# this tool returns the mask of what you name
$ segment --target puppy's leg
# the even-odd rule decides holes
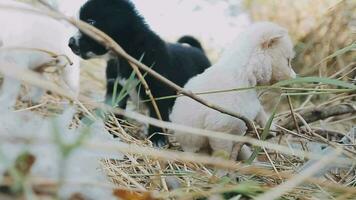
[[[214,138],[209,138],[209,143],[213,153],[213,156],[225,159],[230,159],[230,158],[234,143],[230,141],[223,140]],[[220,177],[227,176],[229,173],[229,171],[225,170],[218,169],[216,172],[216,176]]]
[[[160,148],[166,146],[168,143],[168,137],[159,133],[164,133],[164,131],[162,128],[150,125],[148,131],[149,136],[151,141],[152,141],[153,145]],[[168,114],[169,104],[165,101],[158,101],[156,102],[160,112],[161,116],[164,121],[167,121],[168,119]],[[157,119],[158,119],[157,113],[156,112],[152,104],[153,103],[148,103],[149,113],[150,113],[150,117]]]
[[[162,135],[161,133],[165,132],[159,127],[154,126],[150,125],[148,129],[148,131],[149,137],[155,147],[161,148],[167,145],[168,144],[168,140],[167,140],[166,136]],[[151,117],[153,117],[152,115]]]
[[[262,108],[261,108],[255,119],[256,122],[263,128],[264,128],[268,120],[268,117],[264,109]]]
[[[196,135],[179,132],[175,132],[174,134],[177,141],[181,146],[184,152],[201,153],[208,154],[210,153],[209,148],[209,142],[207,137],[200,136]]]
[[[205,129],[221,132],[228,133],[232,135],[242,135],[246,132],[247,128],[244,122],[242,121],[227,115],[214,112],[206,117],[205,120]],[[209,143],[214,153],[219,153],[220,151],[220,154],[224,152],[227,156],[227,158],[230,158],[231,153],[234,143],[233,141],[219,139],[210,137],[209,139]]]
[[[211,130],[223,132],[228,133],[234,135],[242,135],[246,132],[247,128],[244,122],[240,120],[237,120],[233,117],[221,114],[216,115],[215,113],[215,115],[209,118],[210,117],[206,118],[211,120],[209,124],[208,123],[209,130]],[[226,159],[231,159],[231,155],[234,155],[235,158],[233,158],[235,161],[238,154],[238,152],[233,152],[231,151],[236,149],[232,147],[237,143],[229,140],[225,140],[214,138],[209,138],[209,143],[211,148],[213,152],[213,155],[216,156],[222,157]],[[228,174],[229,172],[225,170],[219,170],[218,173],[219,176],[224,176]],[[233,174],[233,172],[230,173]]]

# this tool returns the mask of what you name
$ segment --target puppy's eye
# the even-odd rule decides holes
[[[96,21],[92,19],[88,19],[87,22],[89,24],[93,26],[96,24]]]

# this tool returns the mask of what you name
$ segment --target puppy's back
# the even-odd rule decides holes
[[[209,60],[206,56],[203,51],[194,47],[187,46],[179,44],[168,44],[168,50],[172,58],[173,63],[172,63],[176,69],[178,69],[188,77],[186,78],[190,78],[194,76],[203,72],[207,68],[211,66],[211,64]],[[181,82],[176,82],[182,86],[189,80],[185,80]]]

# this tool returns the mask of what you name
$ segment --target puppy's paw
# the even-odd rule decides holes
[[[169,144],[166,136],[164,136],[158,133],[155,133],[150,139],[153,145],[153,147],[160,148],[160,149],[165,147]]]

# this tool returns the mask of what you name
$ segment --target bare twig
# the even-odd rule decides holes
[[[31,12],[35,14],[44,15],[59,20],[63,20],[71,24],[76,27],[84,33],[116,54],[120,56],[141,69],[145,71],[153,77],[165,84],[174,90],[179,94],[182,94],[210,108],[239,119],[244,121],[249,131],[253,131],[253,121],[244,116],[226,109],[218,105],[212,104],[206,101],[202,98],[194,94],[190,91],[186,91],[181,87],[156,72],[149,67],[140,62],[125,52],[120,45],[119,45],[111,38],[106,34],[98,29],[82,21],[72,18],[70,18],[55,10],[49,7],[51,9],[46,11],[30,9],[16,7],[10,6],[0,6],[3,8],[11,9],[21,11]],[[48,7],[48,4],[43,3],[43,1],[40,1],[44,6]]]
[[[115,113],[138,121],[143,123],[147,123],[156,126],[173,130],[183,131],[187,133],[198,135],[218,138],[224,140],[246,143],[256,146],[262,147],[275,150],[283,153],[301,157],[306,157],[311,159],[320,156],[311,153],[297,150],[291,150],[287,147],[280,145],[275,144],[265,141],[258,140],[250,137],[227,134],[227,133],[204,130],[171,123],[154,119],[134,112],[127,111],[117,108],[113,108],[109,106],[102,103],[93,102],[90,98],[84,96],[80,96],[80,100],[86,105],[91,105],[95,107]],[[27,69],[20,69],[16,66],[4,66],[0,66],[0,70],[3,74],[44,89],[51,91],[76,102],[82,105],[82,103],[75,98],[74,94],[68,93],[68,91],[59,87],[53,83],[49,81],[45,80],[38,76],[38,74]]]
[[[338,132],[334,130],[323,129],[319,128],[313,128],[313,130],[312,128],[313,132],[325,138],[329,138],[331,136],[338,137],[342,138],[341,137],[345,136],[345,133]]]
[[[311,123],[316,121],[325,119],[330,117],[347,114],[351,114],[356,113],[356,108],[353,106],[349,104],[337,104],[339,105],[335,105],[327,107],[318,107],[311,109],[306,110],[299,113],[305,120],[307,123]],[[292,121],[292,116],[290,116],[282,121],[280,124],[284,127],[288,129],[293,129],[296,127],[293,120]],[[302,126],[304,122],[298,121],[298,126]]]
[[[100,103],[92,102],[88,97],[81,96],[80,99],[87,105],[91,105],[95,107],[134,119],[140,122],[147,123],[160,127],[175,130],[186,132],[192,134],[204,136],[209,137],[213,137],[221,139],[230,141],[246,143],[264,148],[272,149],[277,151],[296,156],[300,157],[304,157],[312,159],[314,158],[318,158],[319,155],[311,154],[313,153],[297,150],[292,150],[287,147],[281,145],[273,144],[269,142],[259,140],[249,137],[233,135],[221,132],[210,131],[206,130],[198,129],[181,125],[171,123],[158,120],[133,112],[127,111],[117,108],[114,109],[107,105]],[[74,94],[71,93],[66,90],[59,87],[53,83],[43,79],[34,72],[27,69],[20,69],[16,66],[0,66],[0,70],[3,74],[33,85],[44,89],[52,91],[67,98],[76,102],[83,107],[83,104],[79,101],[77,99]],[[92,116],[94,119],[96,118]]]
[[[297,122],[297,121],[294,110],[292,103],[291,98],[288,94],[287,96],[288,102],[291,113],[291,115],[293,119],[294,124],[297,130],[298,134],[301,134],[300,128]]]
[[[113,40],[106,35],[106,34],[83,22],[69,18],[66,19],[86,34],[107,47],[109,49],[121,56],[127,60],[131,63],[137,66],[155,78],[168,86],[173,89],[177,91],[178,94],[182,94],[189,97],[206,106],[220,112],[234,117],[240,119],[245,122],[247,127],[249,131],[253,130],[253,125],[252,127],[253,122],[247,118],[241,115],[231,111],[227,110],[221,106],[212,104],[206,101],[202,98],[194,94],[190,91],[186,91],[181,87],[164,77],[145,65],[140,62],[128,54]]]
[[[162,117],[157,104],[155,99],[154,96],[153,96],[148,84],[144,78],[144,77],[140,71],[135,64],[132,64],[130,63],[131,66],[135,72],[145,89],[145,91],[146,95],[150,98],[151,102],[156,113],[158,119],[163,121]],[[164,132],[167,132],[167,130],[164,130]]]
[[[263,148],[263,150],[272,167],[273,169],[276,173],[279,179],[282,180],[282,177],[280,177],[279,172],[276,167],[271,158],[266,148]],[[261,138],[257,130],[256,129],[257,137],[260,141],[261,139]]]
[[[151,102],[156,113],[157,117],[159,120],[163,120],[157,104],[155,99],[151,91],[147,82],[144,78],[144,77],[138,68],[134,63],[130,62],[130,65],[133,69],[139,79],[144,87],[145,88],[145,92],[146,94],[149,98]],[[40,3],[48,8],[54,12],[58,12],[58,14],[60,14],[56,9],[52,8],[50,4],[49,5],[46,1],[40,0],[39,1]],[[166,130],[163,131],[167,132]]]

